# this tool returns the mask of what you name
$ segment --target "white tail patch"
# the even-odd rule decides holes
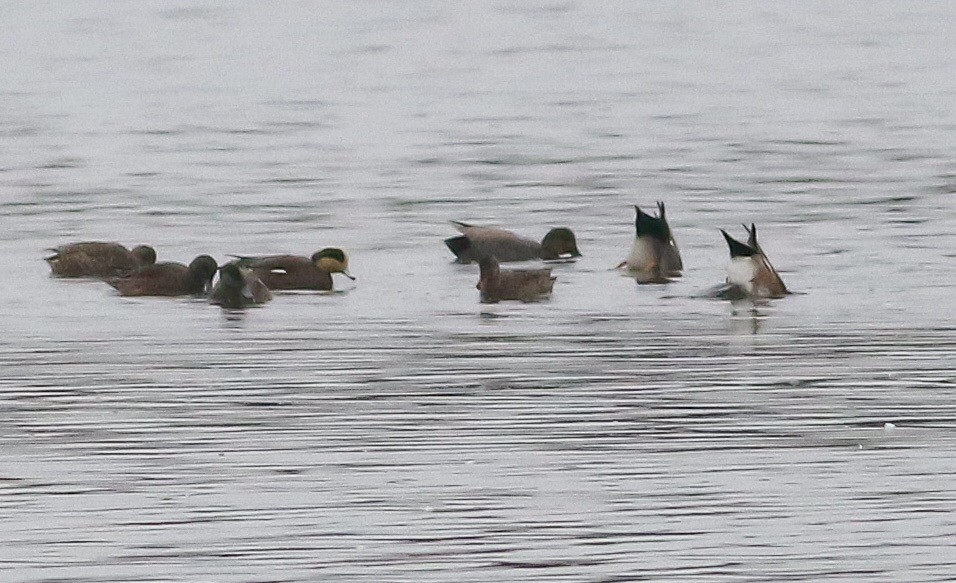
[[[728,268],[727,283],[738,287],[744,290],[749,294],[753,293],[754,284],[753,281],[756,275],[757,267],[751,257],[736,257],[731,259],[731,262]]]

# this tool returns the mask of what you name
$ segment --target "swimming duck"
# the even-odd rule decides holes
[[[731,258],[724,295],[732,299],[748,298],[780,298],[790,293],[758,243],[755,224],[751,224],[750,228],[744,225],[749,237],[746,244],[735,239],[721,229],[722,234],[728,244]]]
[[[497,260],[493,255],[479,259],[480,277],[476,287],[480,292],[481,303],[494,303],[504,300],[516,300],[527,302],[550,297],[556,277],[551,276],[551,268],[518,270],[501,270]]]
[[[242,309],[252,305],[265,303],[273,299],[270,291],[251,269],[241,267],[232,261],[219,268],[219,278],[210,295],[212,304],[216,304],[228,309]]]
[[[445,243],[455,255],[459,263],[467,264],[487,256],[495,256],[499,262],[513,262],[537,259],[550,260],[581,257],[574,234],[569,228],[555,228],[550,230],[540,243],[519,236],[512,232],[499,228],[475,226],[456,221],[451,221],[462,235],[446,239]]]
[[[121,244],[110,242],[89,241],[73,243],[48,249],[53,254],[44,258],[49,265],[54,276],[66,278],[87,277],[107,278],[127,275],[142,267],[154,264],[156,260],[156,253],[153,248],[145,245],[137,246],[131,251]]]
[[[327,291],[333,288],[332,273],[341,273],[352,280],[357,279],[348,273],[348,257],[340,248],[326,248],[316,252],[310,257],[290,255],[256,256],[238,257],[237,264],[252,270],[259,279],[271,290],[287,290],[302,289]]]
[[[118,290],[121,296],[168,296],[197,295],[205,293],[211,284],[212,279],[218,268],[216,261],[208,255],[202,255],[195,258],[188,266],[175,262],[163,262],[145,267],[127,276],[108,279],[107,283]]]
[[[683,268],[682,261],[678,247],[666,219],[664,202],[657,202],[658,216],[654,217],[642,211],[639,206],[635,205],[636,214],[635,223],[636,236],[631,251],[626,260],[619,264],[618,268],[625,267],[643,281],[650,283],[664,283],[671,277],[679,276]]]

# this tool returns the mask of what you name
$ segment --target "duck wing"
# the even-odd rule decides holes
[[[188,267],[180,263],[172,262],[164,262],[144,267],[128,276],[111,278],[106,280],[108,284],[116,289],[124,296],[168,296],[185,295],[191,292],[191,282]]]

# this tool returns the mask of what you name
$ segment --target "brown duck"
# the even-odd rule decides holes
[[[479,260],[480,276],[476,287],[480,292],[480,302],[485,303],[494,303],[504,300],[515,300],[527,302],[543,299],[549,297],[552,291],[556,278],[551,276],[551,268],[515,270],[501,270],[496,257],[485,257]]]
[[[218,268],[216,261],[208,255],[202,255],[195,258],[188,266],[174,262],[164,262],[145,267],[128,276],[108,279],[107,283],[118,290],[121,296],[168,296],[199,295],[208,292],[212,279]]]
[[[54,276],[66,278],[87,277],[107,278],[127,275],[143,267],[154,264],[156,260],[156,251],[150,246],[138,246],[130,250],[119,243],[92,241],[72,243],[49,249],[53,253],[43,259],[49,264]]]
[[[332,273],[341,273],[350,279],[355,280],[348,272],[348,257],[340,248],[326,248],[316,252],[310,257],[285,255],[238,257],[236,263],[253,271],[258,278],[271,290],[314,290],[327,291],[333,288]]]

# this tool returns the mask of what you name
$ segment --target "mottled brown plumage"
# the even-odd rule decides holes
[[[53,253],[44,259],[49,264],[54,276],[66,278],[87,277],[107,278],[127,275],[143,267],[154,264],[156,259],[155,249],[148,246],[138,246],[131,251],[119,243],[91,241],[68,244],[50,249]]]
[[[480,276],[476,287],[480,292],[480,300],[484,303],[494,303],[505,300],[516,300],[526,302],[542,299],[550,296],[556,278],[551,276],[551,268],[515,270],[502,270],[494,257],[485,257],[479,260]]]

